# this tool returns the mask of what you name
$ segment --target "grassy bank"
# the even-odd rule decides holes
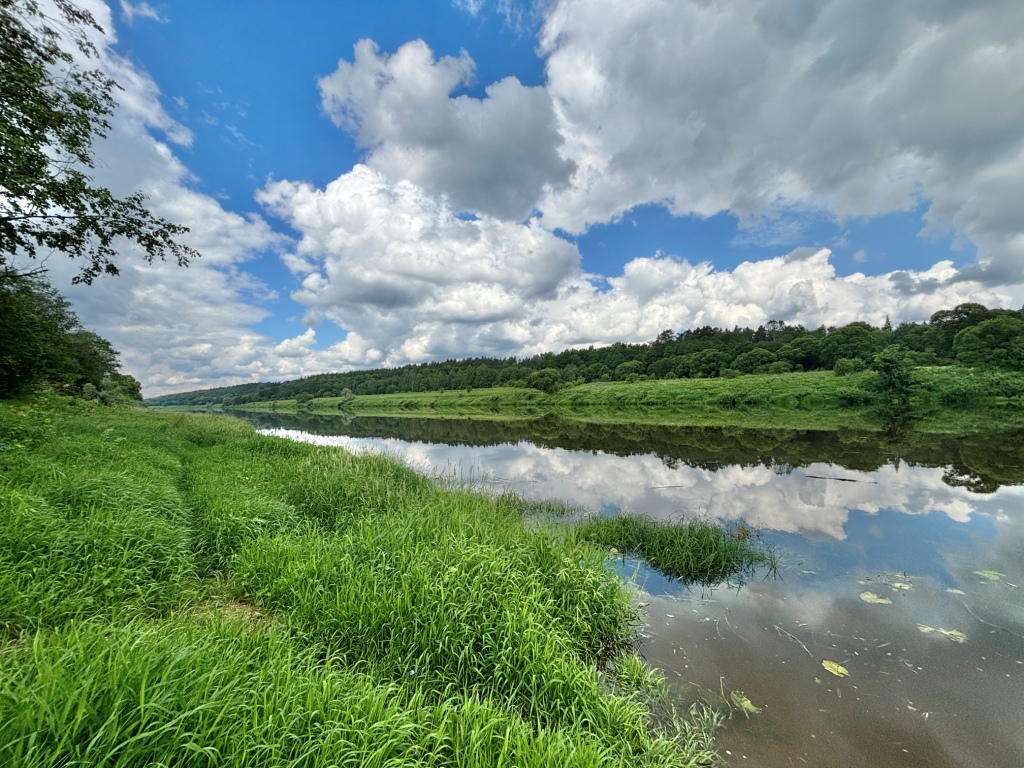
[[[464,488],[444,487],[383,456],[363,456],[261,436],[239,421],[190,414],[157,414],[53,398],[0,405],[0,764],[14,766],[221,766],[436,765],[487,766],[707,765],[713,716],[679,718],[664,701],[653,703],[662,688],[631,652],[637,618],[627,593],[606,565],[606,550],[572,527],[557,534],[525,523],[530,507],[514,496],[484,496]]]
[[[359,396],[350,399],[322,398],[301,404],[293,400],[247,404],[239,409],[258,411],[333,413],[500,419],[530,418],[550,414],[585,422],[706,425],[710,426],[781,427],[796,429],[882,429],[887,421],[877,373],[867,371],[840,377],[829,370],[775,375],[752,375],[729,379],[685,379],[591,384],[563,389],[552,394],[529,389],[501,388]],[[951,366],[913,369],[907,396],[908,414],[920,430],[940,432],[963,432],[1024,424],[1024,374]]]

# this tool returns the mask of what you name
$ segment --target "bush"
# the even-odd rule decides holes
[[[867,366],[863,360],[859,358],[842,358],[837,360],[833,369],[836,376],[844,376],[861,372],[866,370]]]

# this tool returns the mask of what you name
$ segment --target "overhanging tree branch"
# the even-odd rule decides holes
[[[118,274],[118,246],[127,242],[140,249],[145,261],[173,259],[181,267],[200,254],[175,239],[189,230],[153,215],[145,206],[146,198],[140,192],[119,200],[106,188],[95,186],[85,171],[93,165],[93,141],[109,131],[117,83],[98,69],[82,69],[67,48],[74,46],[85,60],[98,54],[85,33],[90,29],[102,31],[91,14],[67,0],[51,0],[60,15],[56,19],[46,15],[35,0],[0,0],[0,282],[18,275],[39,274],[44,268],[15,269],[11,261],[18,257],[34,259],[39,249],[59,251],[83,264],[74,281],[87,284],[102,274]]]

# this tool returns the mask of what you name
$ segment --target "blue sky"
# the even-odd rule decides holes
[[[439,0],[415,2],[88,2],[106,31],[99,57],[124,89],[110,136],[97,147],[97,178],[123,194],[143,189],[157,213],[191,227],[190,240],[205,256],[186,271],[124,259],[123,275],[88,288],[67,289],[82,319],[114,342],[149,394],[363,367],[485,354],[522,355],[580,345],[650,340],[665,327],[752,324],[775,318],[813,326],[863,320],[919,320],[962,301],[1020,307],[1024,240],[1024,153],[1024,13],[1016,1],[867,3],[851,0],[741,0],[716,5],[688,0]]]

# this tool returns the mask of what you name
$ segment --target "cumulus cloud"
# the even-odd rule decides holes
[[[471,81],[475,64],[464,51],[461,56],[436,59],[422,39],[404,44],[392,55],[381,54],[373,41],[363,40],[356,44],[353,62],[341,60],[335,72],[319,81],[324,109],[336,124],[353,132],[359,144],[368,150],[366,164],[394,179],[408,179],[433,194],[445,195],[456,211],[468,210],[501,218],[520,220],[528,217],[543,192],[565,185],[573,168],[557,151],[561,143],[549,94],[541,87],[524,87],[514,76],[486,86],[484,99],[450,94]]]
[[[823,211],[840,218],[912,209],[926,199],[925,234],[942,234],[954,227],[978,245],[980,264],[965,277],[996,283],[1019,277],[1024,266],[1024,225],[1017,200],[1024,198],[1024,7],[1012,0],[971,3],[939,2],[870,3],[853,0],[792,0],[709,3],[690,0],[561,0],[550,10],[540,37],[540,50],[547,58],[548,89],[556,106],[566,156],[578,164],[570,186],[554,191],[540,204],[546,225],[578,232],[644,203],[663,202],[673,213],[707,216],[726,210],[749,222],[799,209]]]
[[[502,330],[521,316],[524,307],[542,305],[556,296],[563,281],[579,273],[579,255],[576,247],[541,228],[535,220],[521,224],[484,216],[468,221],[455,216],[445,201],[432,196],[409,181],[395,182],[362,164],[319,191],[308,184],[283,181],[269,184],[257,197],[271,211],[284,218],[303,236],[289,263],[303,281],[294,298],[309,307],[308,322],[331,319],[363,340],[357,348],[376,357],[381,349],[391,349],[390,359],[408,360],[468,354],[470,348],[504,354],[521,343]],[[372,361],[353,358],[351,364],[365,364]]]
[[[1021,306],[1024,230],[1017,200],[1024,199],[1024,43],[1024,10],[1015,3],[908,3],[867,8],[850,0],[709,3],[659,0],[563,0],[547,9],[539,50],[547,59],[547,85],[527,88],[512,77],[489,85],[481,99],[459,93],[474,77],[469,54],[437,58],[421,40],[386,55],[368,40],[319,83],[324,110],[367,152],[362,163],[323,188],[293,181],[270,182],[257,194],[260,202],[299,233],[293,248],[260,217],[235,214],[193,188],[191,174],[176,154],[194,140],[161,106],[159,89],[149,76],[113,52],[113,33],[98,41],[103,64],[125,88],[110,136],[97,146],[96,180],[122,195],[142,189],[157,214],[193,228],[187,241],[205,255],[187,270],[125,259],[122,278],[67,290],[84,321],[115,343],[150,395],[244,381],[288,378],[322,371],[479,355],[524,355],[591,344],[649,341],[665,328],[753,325],[773,318],[807,325],[916,320],[964,301]],[[614,274],[586,275],[576,246],[555,229],[577,232],[645,203],[662,203],[677,215],[733,212],[761,244],[809,216],[854,217],[915,208],[927,199],[926,235],[953,228],[979,246],[979,263],[959,270],[946,260],[926,269],[839,276],[824,249],[799,249],[725,270],[678,255],[653,254],[632,260]],[[307,328],[273,340],[254,331],[277,294],[251,274],[254,260],[280,250],[297,283],[292,297],[305,308]],[[346,335],[330,347],[321,343],[318,322],[335,323]],[[110,7],[87,0],[102,25],[111,30]],[[65,264],[54,275],[74,274]]]
[[[926,319],[932,312],[970,300],[997,306],[1011,299],[1007,292],[952,279],[958,273],[949,261],[923,271],[902,271],[876,276],[836,274],[827,249],[799,249],[775,258],[743,263],[732,270],[716,270],[712,265],[659,254],[630,260],[619,275],[604,277],[584,274],[576,246],[542,228],[535,219],[521,224],[483,216],[471,221],[456,217],[446,203],[407,181],[394,182],[369,167],[359,166],[320,190],[306,183],[282,181],[269,184],[257,195],[268,210],[287,220],[302,238],[286,260],[302,284],[292,297],[307,307],[309,324],[328,319],[349,332],[349,338],[329,350],[327,358],[344,367],[415,362],[478,355],[525,355],[591,344],[649,341],[665,328],[755,326],[772,318],[813,326],[865,320],[881,325],[887,316],[896,321]]]

